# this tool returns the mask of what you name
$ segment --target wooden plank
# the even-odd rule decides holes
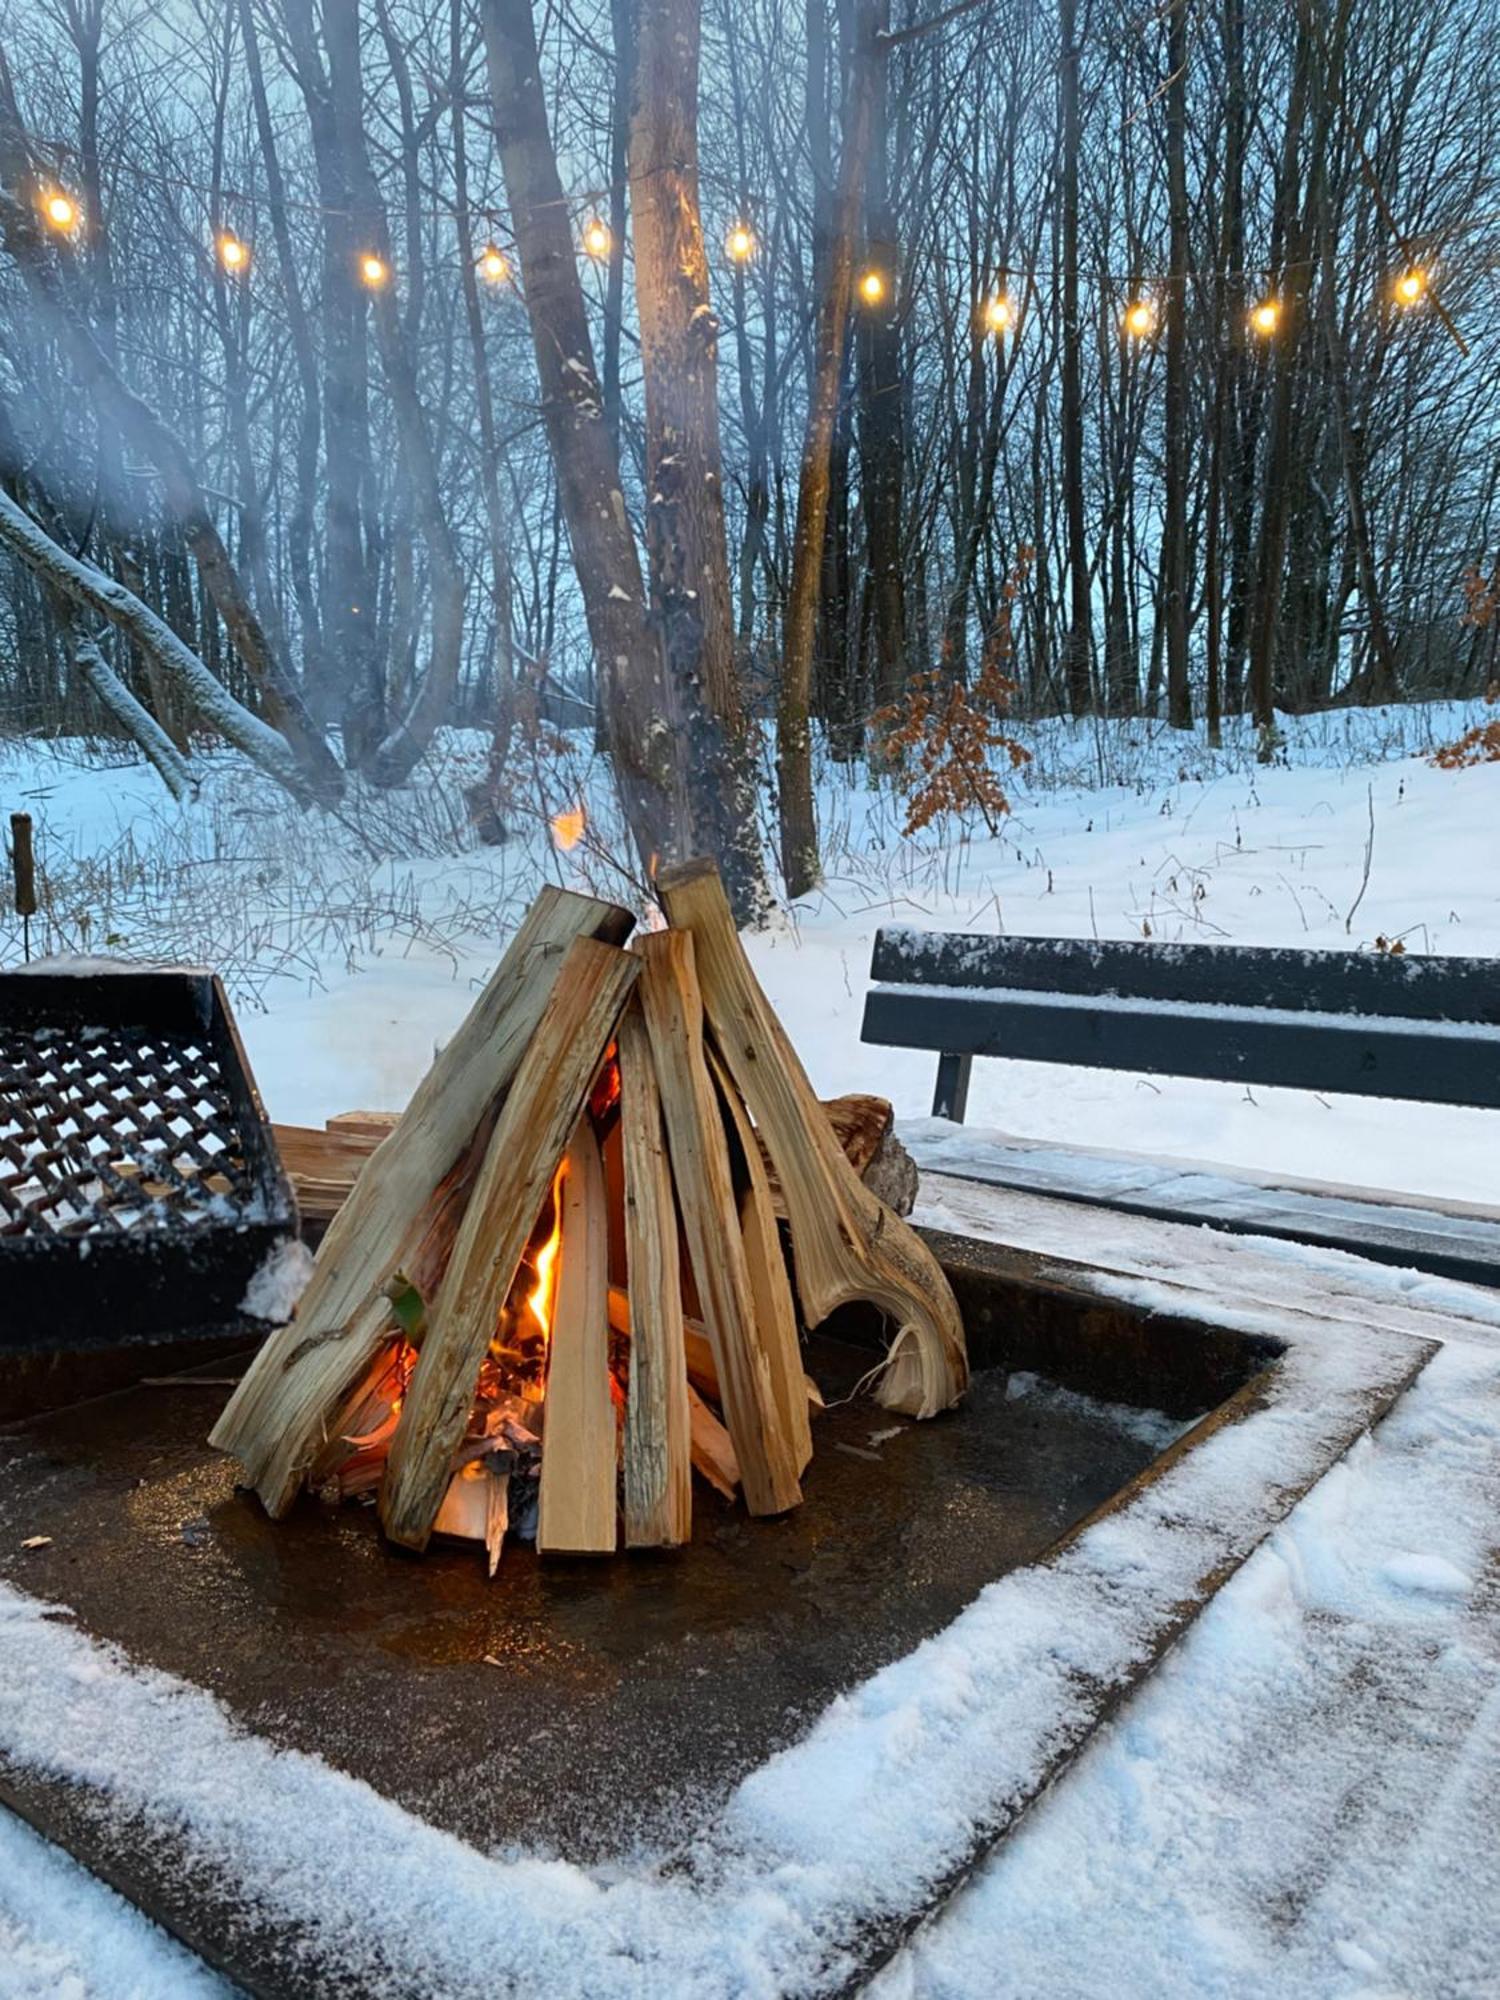
[[[581,1118],[567,1150],[561,1192],[561,1247],[548,1368],[536,1546],[539,1553],[609,1553],[617,1546],[616,1492],[617,1430],[610,1388],[607,1249],[608,1237],[603,1166],[598,1142],[587,1118]]]
[[[638,946],[645,970],[639,987],[658,1081],[676,1190],[703,1316],[713,1348],[727,1426],[738,1457],[747,1506],[756,1515],[780,1513],[800,1503],[798,1446],[788,1427],[756,1320],[754,1296],[746,1261],[724,1127],[705,1057],[702,1014],[691,936],[670,929],[641,937]]]
[[[548,887],[535,900],[490,981],[423,1079],[399,1124],[361,1172],[354,1192],[331,1223],[294,1321],[272,1333],[210,1434],[213,1445],[237,1457],[268,1510],[276,1516],[288,1508],[323,1441],[327,1419],[354,1386],[389,1329],[389,1306],[382,1289],[397,1268],[411,1270],[430,1228],[429,1206],[435,1188],[460,1169],[517,1071],[548,1005],[567,949],[579,937],[605,937],[622,943],[634,922],[628,911]]]
[[[993,989],[1228,1005],[1251,1003],[1288,1010],[1380,1016],[1413,1021],[1470,1022],[1500,1028],[1500,961],[1466,957],[1128,942],[929,933],[890,927],[877,932],[871,968],[872,982],[954,989]]]
[[[742,1179],[739,1196],[740,1224],[757,1324],[786,1428],[795,1448],[799,1475],[806,1470],[813,1448],[797,1318],[769,1182],[760,1146],[738,1091],[717,1049],[709,1048],[710,1067],[729,1126]]]
[[[322,1128],[273,1124],[272,1132],[304,1220],[325,1223],[342,1207],[367,1160],[399,1120],[398,1113],[373,1111],[337,1114]],[[852,1094],[825,1101],[823,1107],[850,1162],[862,1177],[871,1166],[894,1122],[889,1101],[866,1094]],[[777,1215],[785,1220],[779,1187],[767,1161]],[[610,1169],[610,1148],[606,1146],[606,1171]]]
[[[391,1540],[420,1549],[426,1542],[469,1411],[479,1368],[527,1242],[641,965],[635,955],[580,937],[567,949],[546,1009],[525,1050],[481,1166],[440,1287],[428,1313],[428,1329],[392,1445],[381,1497],[381,1519]]]
[[[356,1139],[365,1138],[378,1145],[399,1122],[400,1113],[388,1111],[355,1110],[336,1114],[326,1121],[326,1129],[329,1133]]]
[[[777,1168],[790,1220],[797,1287],[806,1323],[813,1328],[841,1303],[865,1298],[895,1321],[896,1331],[876,1394],[884,1406],[926,1418],[957,1401],[968,1381],[962,1322],[950,1288],[920,1239],[864,1186],[845,1159],[789,1040],[750,970],[716,871],[709,862],[693,862],[664,872],[657,889],[672,924],[692,934],[702,999],[717,1044]]]
[[[626,1252],[630,1314],[630,1367],[624,1442],[624,1513],[626,1546],[679,1546],[691,1536],[691,1477],[687,1363],[679,1274],[678,1223],[649,1034],[637,1001],[631,1001],[618,1031]]]
[[[862,1039],[877,1044],[1146,1073],[1225,1080],[1339,1093],[1500,1109],[1500,1029],[1440,1023],[1427,1027],[1396,1019],[1318,1017],[1310,1020],[1249,1006],[1221,1006],[1199,1013],[1189,1004],[1155,1000],[1150,1006],[1107,997],[1072,1000],[1060,994],[993,993],[874,988],[867,994]]]

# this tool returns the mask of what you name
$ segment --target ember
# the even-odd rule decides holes
[[[697,863],[661,881],[669,925],[620,950],[629,917],[583,898],[544,891],[479,1002],[362,1172],[330,1227],[296,1319],[270,1339],[214,1429],[213,1442],[239,1456],[273,1514],[306,1486],[329,1501],[377,1500],[387,1535],[418,1549],[435,1533],[483,1544],[493,1573],[507,1533],[535,1539],[539,1552],[603,1553],[626,1546],[676,1546],[691,1535],[691,1470],[759,1516],[799,1505],[819,1393],[804,1372],[792,1268],[807,1325],[854,1297],[872,1300],[897,1321],[896,1336],[873,1393],[888,1407],[925,1417],[957,1400],[967,1376],[961,1325],[948,1285],[918,1238],[858,1179],[749,970],[715,874]]]

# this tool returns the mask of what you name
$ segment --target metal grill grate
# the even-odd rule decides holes
[[[64,1031],[46,1026],[0,1029],[0,1234],[65,1237],[166,1227],[189,1229],[210,1222],[234,1222],[256,1199],[256,1186],[239,1138],[237,1117],[219,1064],[201,1036],[128,1027]]]

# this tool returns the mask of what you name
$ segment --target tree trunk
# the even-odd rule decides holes
[[[344,158],[355,228],[365,251],[372,250],[384,260],[391,277],[370,293],[378,346],[401,454],[412,515],[427,552],[431,622],[429,662],[399,720],[373,749],[368,773],[378,785],[402,784],[427,748],[438,726],[447,718],[458,683],[462,651],[464,611],[463,577],[443,504],[436,458],[402,319],[385,207],[368,160],[364,135],[359,39],[359,0],[328,0],[324,15],[336,133]]]
[[[899,699],[906,678],[906,624],[903,571],[902,499],[904,444],[901,357],[900,255],[889,188],[887,149],[888,59],[875,62],[866,200],[866,244],[871,267],[885,276],[887,290],[883,303],[861,312],[858,335],[861,485],[865,511],[867,561],[871,582],[875,661],[874,699],[882,707]],[[890,28],[890,0],[877,0],[877,34]]]
[[[860,0],[855,16],[854,55],[833,226],[817,313],[786,618],[777,729],[781,861],[789,898],[805,894],[820,880],[820,864],[812,780],[810,704],[820,574],[829,507],[831,466],[865,161],[868,152],[877,64],[883,59],[875,40],[876,0]]]
[[[1092,611],[1085,517],[1081,331],[1079,316],[1079,159],[1081,140],[1080,69],[1076,0],[1059,0],[1061,156],[1061,437],[1069,590],[1069,622],[1065,647],[1065,668],[1068,702],[1074,717],[1085,715],[1091,704]]]
[[[542,412],[596,661],[616,781],[644,871],[651,877],[662,861],[692,852],[694,838],[681,719],[646,599],[638,554],[626,511],[617,457],[608,433],[563,189],[551,140],[530,0],[484,0],[483,19],[498,144],[522,271],[541,392]]]
[[[1193,725],[1188,657],[1187,400],[1187,301],[1189,229],[1186,157],[1188,32],[1187,19],[1188,0],[1170,0],[1167,37],[1167,169],[1169,194],[1170,272],[1166,305],[1163,567],[1168,719],[1173,728],[1188,729]]]
[[[177,523],[235,651],[257,689],[271,731],[289,743],[302,773],[300,789],[306,796],[331,804],[342,794],[343,773],[272,650],[261,623],[219,533],[189,453],[178,435],[123,381],[93,333],[60,288],[52,258],[30,204],[16,200],[0,206],[5,246],[22,270],[30,296],[106,422],[115,427],[122,441],[156,467],[170,514]],[[0,177],[8,188],[22,189],[34,178],[27,141],[7,76],[0,91]]]
[[[724,508],[717,379],[718,321],[711,306],[698,186],[697,143],[700,18],[698,0],[642,0],[638,24],[638,66],[629,144],[637,296],[646,405],[646,536],[654,610],[659,618],[669,679],[686,689],[692,726],[690,783],[714,823],[712,843],[739,923],[762,921],[770,905],[756,826],[753,775],[737,664]]]
[[[1259,598],[1251,642],[1249,673],[1252,712],[1261,736],[1261,758],[1269,758],[1274,727],[1274,677],[1286,556],[1290,476],[1293,448],[1292,400],[1294,384],[1293,362],[1302,334],[1308,285],[1304,231],[1300,222],[1299,165],[1312,53],[1305,25],[1299,25],[1295,63],[1284,132],[1278,196],[1287,216],[1281,327],[1278,338],[1267,445],[1261,531],[1256,564]]]

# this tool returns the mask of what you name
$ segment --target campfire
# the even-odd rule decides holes
[[[631,915],[594,899],[548,889],[534,903],[494,976],[333,1218],[296,1316],[268,1339],[216,1425],[211,1442],[238,1458],[269,1512],[280,1516],[305,1489],[333,1502],[375,1495],[387,1536],[421,1550],[435,1532],[484,1544],[493,1573],[507,1532],[534,1539],[540,1554],[607,1551],[683,1544],[692,1532],[692,1470],[760,1516],[800,1505],[819,1392],[804,1371],[801,1333],[858,1298],[880,1307],[895,1331],[869,1386],[884,1407],[925,1418],[954,1403],[968,1379],[962,1327],[950,1289],[922,1240],[859,1179],[746,960],[715,870],[696,862],[666,874],[658,888],[669,926],[628,943]]]

